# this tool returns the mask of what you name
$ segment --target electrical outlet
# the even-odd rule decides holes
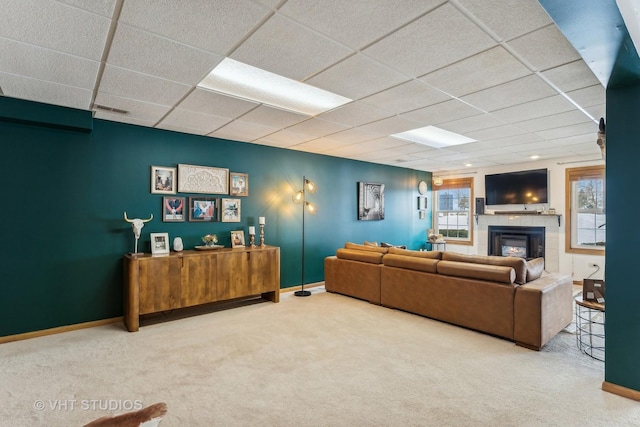
[[[595,268],[599,268],[599,265],[595,263],[590,263],[589,262],[588,267]]]

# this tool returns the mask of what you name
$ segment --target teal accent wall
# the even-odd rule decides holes
[[[417,208],[417,183],[422,179],[431,182],[431,173],[251,144],[236,142],[93,119],[93,131],[87,133],[33,124],[44,105],[25,102],[21,107],[21,120],[0,121],[0,134],[3,142],[0,163],[4,176],[3,219],[0,226],[3,250],[1,261],[0,336],[10,335],[84,322],[122,316],[122,254],[133,251],[134,241],[130,225],[122,219],[125,210],[130,218],[155,216],[143,229],[138,249],[149,253],[149,232],[168,232],[170,237],[181,236],[187,249],[199,244],[202,234],[217,233],[223,245],[230,246],[230,230],[248,230],[248,225],[257,225],[258,216],[266,216],[265,239],[267,244],[281,247],[281,288],[297,286],[301,283],[302,208],[292,203],[291,196],[301,188],[303,174],[317,184],[318,192],[306,197],[320,208],[316,216],[305,216],[305,284],[324,280],[323,260],[347,241],[375,240],[421,248],[431,221],[432,200],[429,194],[427,219],[419,220]],[[241,197],[241,223],[170,223],[161,221],[163,195],[150,194],[151,166],[176,166],[180,163],[220,167],[249,174],[249,197]],[[385,183],[385,216],[384,221],[357,221],[357,185],[359,181]],[[62,124],[66,113],[73,122],[78,110],[46,106]],[[6,106],[7,98],[0,98],[0,111]],[[35,108],[33,118],[28,117],[29,108]]]
[[[607,199],[607,235],[606,278],[607,284],[605,333],[606,339],[605,360],[605,381],[635,390],[640,390],[640,370],[638,366],[640,355],[640,286],[634,274],[640,255],[638,244],[640,240],[640,229],[638,225],[638,215],[640,211],[640,200],[637,196],[637,164],[640,157],[640,83],[636,82],[635,86],[630,86],[607,90],[607,162],[606,177]]]

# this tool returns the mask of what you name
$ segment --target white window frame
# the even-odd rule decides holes
[[[442,185],[435,187],[434,204],[434,222],[433,227],[437,234],[443,234],[444,239],[449,243],[464,245],[473,245],[474,220],[473,203],[474,198],[473,189],[473,178],[456,178],[452,179],[443,179]],[[443,212],[454,214],[466,213],[468,217],[467,219],[468,225],[468,237],[450,237],[440,232],[438,222],[439,214]],[[468,208],[465,210],[442,210],[440,204],[440,191],[461,188],[469,188],[469,193]]]
[[[606,220],[603,221],[602,215],[606,215],[606,192],[605,167],[601,165],[576,168],[568,168],[565,172],[565,188],[566,202],[565,207],[567,212],[565,237],[565,252],[598,255],[604,255],[606,248]],[[579,212],[577,207],[578,199],[577,182],[586,180],[602,180],[602,199],[595,208],[588,211]],[[605,245],[600,246],[592,245],[582,245],[577,242],[579,220],[578,219],[578,213],[588,213],[594,215],[594,234],[602,234]]]

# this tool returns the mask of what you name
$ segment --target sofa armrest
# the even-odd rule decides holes
[[[514,307],[514,340],[518,345],[537,350],[541,349],[549,340],[564,328],[571,323],[573,314],[572,281],[570,276],[558,273],[552,273],[541,277],[524,285],[517,287],[515,294]]]

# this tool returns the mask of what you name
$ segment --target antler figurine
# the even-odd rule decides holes
[[[138,241],[141,233],[141,229],[144,227],[144,223],[151,221],[153,218],[153,213],[149,218],[145,220],[137,218],[133,219],[129,219],[127,216],[126,210],[124,213],[124,220],[129,223],[131,223],[135,239],[135,249],[134,254],[138,254]]]

